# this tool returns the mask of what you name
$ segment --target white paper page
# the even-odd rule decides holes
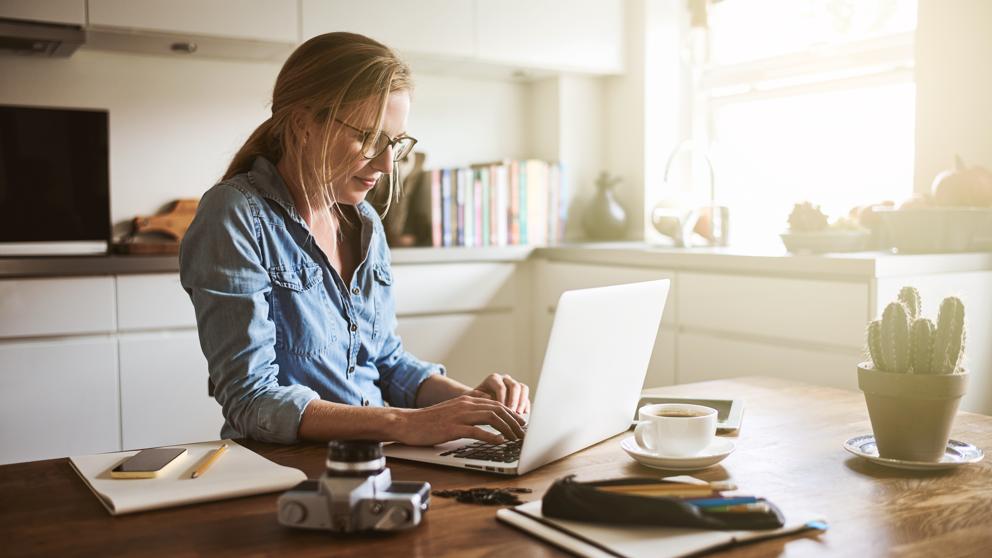
[[[144,479],[115,479],[110,476],[111,469],[128,457],[138,452],[134,451],[69,457],[71,464],[113,515],[117,515],[152,509],[283,490],[290,488],[305,480],[307,476],[300,470],[276,464],[230,440],[224,440],[172,446],[186,448],[188,452],[156,478]],[[197,479],[190,478],[193,472],[207,456],[225,442],[229,445],[227,451]]]

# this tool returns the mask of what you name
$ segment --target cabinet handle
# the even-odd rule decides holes
[[[170,50],[174,52],[187,54],[191,54],[196,52],[198,47],[197,43],[193,42],[177,42],[170,45]]]

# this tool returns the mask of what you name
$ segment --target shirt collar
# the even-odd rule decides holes
[[[262,197],[273,200],[285,209],[292,219],[306,226],[291,197],[287,186],[274,164],[264,157],[260,156],[255,159],[248,178]],[[367,200],[356,205],[357,212],[364,223],[368,223],[371,219],[370,213],[374,211]]]

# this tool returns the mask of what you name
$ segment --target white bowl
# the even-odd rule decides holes
[[[901,253],[958,252],[987,249],[992,238],[992,209],[967,207],[935,207],[925,208],[879,210],[888,244]]]
[[[870,232],[865,230],[832,230],[828,230],[809,232],[789,232],[781,233],[780,236],[788,251],[794,253],[808,252],[813,253],[844,252],[851,252],[864,250],[870,237]]]

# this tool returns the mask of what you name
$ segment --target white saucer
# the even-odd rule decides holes
[[[853,454],[884,466],[913,470],[932,470],[952,468],[967,464],[981,461],[985,455],[982,450],[971,444],[954,440],[949,440],[943,456],[939,462],[928,462],[912,461],[880,457],[873,434],[855,436],[844,443],[844,449]]]
[[[702,469],[717,464],[735,450],[735,443],[729,439],[717,437],[699,454],[687,457],[680,457],[664,456],[644,449],[638,446],[633,436],[624,439],[620,442],[621,448],[631,457],[644,466],[658,469],[688,471]]]

